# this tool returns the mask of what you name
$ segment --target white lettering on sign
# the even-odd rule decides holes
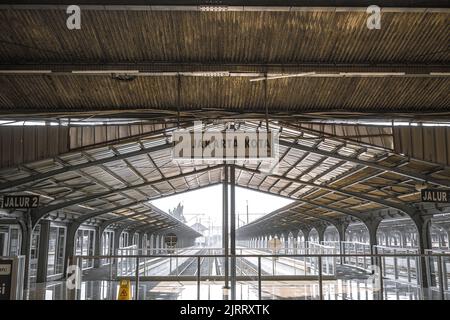
[[[0,275],[7,275],[11,274],[11,265],[9,264],[1,264],[0,267]]]
[[[435,202],[444,203],[449,202],[449,193],[448,191],[430,190],[423,190],[422,193],[422,201],[427,202]]]
[[[39,196],[35,196],[5,195],[7,196],[0,197],[1,201],[0,202],[0,207],[6,209],[32,208],[37,208],[39,205]]]

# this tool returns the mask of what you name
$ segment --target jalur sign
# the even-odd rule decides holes
[[[422,190],[421,191],[421,198],[422,202],[445,203],[450,203],[450,190],[444,190],[428,189],[424,189]]]
[[[5,209],[24,209],[37,208],[39,205],[39,196],[35,196],[15,195],[3,195],[5,196],[0,196],[0,208]]]

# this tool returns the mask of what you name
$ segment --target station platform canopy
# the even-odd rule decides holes
[[[351,221],[363,219],[373,213],[381,217],[409,216],[413,218],[440,213],[447,208],[445,204],[425,204],[421,202],[420,188],[448,188],[450,184],[450,167],[412,158],[397,153],[391,149],[353,140],[343,139],[304,128],[295,128],[272,124],[270,129],[280,131],[278,168],[274,173],[262,172],[258,165],[239,160],[232,164],[235,168],[235,181],[238,186],[288,198],[297,201],[270,216],[270,227],[274,229],[297,225],[304,225],[342,220]],[[41,195],[41,205],[37,218],[50,214],[74,213],[84,220],[98,218],[102,219],[141,213],[131,219],[143,227],[162,229],[173,228],[188,232],[183,223],[153,207],[147,202],[163,197],[222,183],[224,179],[224,163],[209,163],[184,165],[172,159],[173,143],[169,132],[148,133],[126,139],[122,142],[109,142],[91,147],[80,148],[46,159],[1,170],[0,190],[12,194],[28,193]],[[263,222],[256,221],[241,228],[238,232],[254,232],[259,226],[268,227],[266,216]],[[239,123],[241,129],[255,129],[260,126],[260,122],[244,121]],[[211,128],[219,125],[211,124]]]

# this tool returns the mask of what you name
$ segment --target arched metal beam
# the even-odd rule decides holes
[[[26,177],[11,181],[0,183],[0,190],[9,189],[28,183],[49,178],[56,175],[87,168],[94,166],[101,165],[111,162],[127,159],[128,158],[155,152],[167,149],[172,147],[174,143],[168,143],[161,145],[142,149],[137,151],[121,154],[107,158],[92,161],[88,161],[88,162],[70,166],[66,166],[60,169],[53,170],[43,173],[36,174]]]
[[[331,224],[337,227],[338,223],[338,221],[334,219],[326,217],[316,215],[308,212],[305,212],[289,211],[292,212],[295,214],[300,214],[306,216],[311,217],[324,222],[327,223]],[[291,209],[294,210],[296,209]]]
[[[75,222],[81,224],[90,219],[109,213],[116,213],[113,211],[116,211],[122,209],[129,208],[132,206],[141,204],[148,201],[149,200],[145,200],[143,201],[138,201],[123,205],[109,209],[102,210],[80,215],[76,220],[75,218]],[[140,213],[146,213],[152,210],[147,210],[145,211]]]
[[[297,202],[302,202],[311,205],[321,208],[338,213],[353,217],[363,221],[365,217],[364,217],[358,213],[352,212],[343,208],[338,208],[330,207],[326,205],[316,203],[308,200],[302,199]]]
[[[223,167],[223,165],[222,164],[212,167],[208,167],[203,169],[195,170],[174,176],[146,182],[140,184],[112,190],[104,192],[98,193],[83,197],[72,200],[67,201],[49,206],[33,210],[32,218],[34,226],[43,216],[52,211],[53,211],[74,205],[86,202],[92,200],[103,197],[120,192],[132,190],[143,187],[158,183],[176,179],[213,170]],[[155,197],[147,199],[148,200],[156,199],[161,197]]]
[[[360,193],[336,188],[330,186],[320,185],[313,183],[274,174],[270,174],[269,176],[278,179],[304,185],[326,190],[332,192],[340,193],[350,197],[353,197],[372,202],[401,211],[405,213],[410,216],[416,215],[419,211],[415,208],[409,205],[393,203],[393,202],[381,199],[375,197]],[[264,174],[259,170],[253,169],[241,166],[236,166],[237,169],[243,170],[254,173],[259,174]]]
[[[148,232],[153,232],[160,229],[155,225],[157,224],[154,223],[145,223],[145,224],[137,226],[136,227],[129,230],[129,233],[132,235],[143,230],[150,231]]]
[[[115,211],[126,208],[130,208],[133,206],[141,204],[145,204],[149,201],[147,198],[146,200],[142,200],[133,202],[123,205],[109,209],[106,209],[92,212],[87,214],[83,214],[74,221],[81,221],[81,223],[90,219],[109,213],[115,213]],[[151,199],[159,199],[171,196],[175,194],[182,194],[192,190],[184,190],[186,191],[176,192],[167,195],[163,195],[159,197],[153,198]],[[195,189],[196,190],[200,189],[214,185],[219,184],[220,182],[209,185],[200,187]],[[173,218],[176,219],[175,217],[171,216],[168,215],[169,218]],[[145,211],[141,213],[147,212],[149,211]],[[166,212],[162,211],[160,212],[164,213]]]
[[[267,227],[260,225],[261,222],[272,218],[278,213],[282,213],[288,210],[288,207],[295,206],[295,203],[293,203],[277,210],[257,220],[238,229],[237,232],[241,236],[246,233],[246,230],[249,229],[248,235],[255,235],[269,233],[277,232],[281,232],[283,230],[279,227],[273,226]],[[307,225],[309,226],[314,225],[310,222],[302,221],[298,227]]]
[[[0,183],[0,190],[9,189],[28,183],[45,179],[60,174],[87,168],[98,165],[102,165],[107,163],[126,159],[132,157],[159,151],[173,147],[173,143],[167,143],[162,145],[146,148],[136,151],[118,155],[103,159],[96,160],[70,166],[66,166],[62,168],[43,173],[37,174],[11,181]],[[284,146],[303,151],[358,164],[384,171],[388,171],[410,178],[421,181],[425,181],[446,187],[450,187],[450,180],[434,178],[428,175],[412,172],[396,167],[389,167],[380,164],[351,157],[344,156],[339,154],[301,145],[299,144],[283,140],[279,140],[279,144]]]
[[[307,152],[319,155],[336,159],[350,162],[379,170],[384,171],[392,172],[409,178],[421,181],[429,182],[438,185],[446,187],[450,187],[450,180],[434,178],[428,175],[417,173],[412,172],[396,167],[390,167],[386,166],[376,163],[355,158],[344,156],[337,153],[321,150],[317,148],[313,148],[288,141],[280,140],[279,144],[286,147]]]
[[[141,214],[142,213],[135,213],[127,216],[123,216],[112,219],[106,220],[101,224],[99,228],[101,234],[109,225],[110,225],[124,220],[132,218]]]
[[[331,211],[346,215],[351,216],[358,219],[362,221],[366,217],[362,215],[361,216],[359,212],[353,212],[343,208],[335,208],[309,201],[304,199],[298,200],[298,199],[283,195],[275,193],[273,193],[263,190],[259,190],[243,185],[237,185],[240,187],[251,190],[256,190],[259,192],[278,196],[287,199],[295,201],[293,204],[296,204],[305,203]]]

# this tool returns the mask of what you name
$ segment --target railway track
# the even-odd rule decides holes
[[[171,275],[184,276],[192,276],[192,275],[196,276],[198,271],[198,265],[197,267],[198,259],[199,258],[194,257],[190,257],[171,273]],[[201,257],[200,264],[200,273],[206,275],[204,274],[208,274],[209,268],[209,264],[206,257]],[[204,255],[208,253],[207,250],[202,250],[198,252],[198,255]]]

